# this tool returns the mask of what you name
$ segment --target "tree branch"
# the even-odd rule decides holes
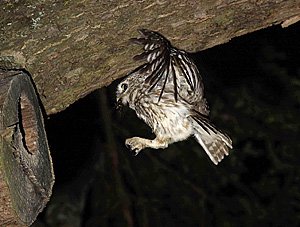
[[[112,2],[90,0],[76,1],[38,1],[32,0],[11,2],[7,0],[0,3],[0,68],[24,68],[31,73],[48,114],[52,114],[62,110],[80,98],[94,90],[108,85],[114,80],[123,76],[137,65],[131,59],[138,51],[137,47],[128,46],[128,39],[137,35],[136,30],[140,28],[147,28],[161,32],[173,42],[177,47],[191,51],[198,51],[224,43],[235,37],[286,21],[285,26],[296,22],[300,14],[300,0],[271,0],[249,1],[242,0],[224,1],[214,0],[186,1],[131,1],[127,0]]]

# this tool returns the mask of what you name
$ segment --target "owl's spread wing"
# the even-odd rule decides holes
[[[144,29],[139,30],[142,38],[133,38],[131,41],[138,44],[143,45],[144,52],[134,57],[134,60],[143,60],[147,62],[134,71],[139,71],[139,73],[147,75],[145,81],[145,82],[149,84],[149,92],[158,86],[161,86],[159,100],[160,100],[167,84],[172,83],[175,101],[177,102],[179,95],[185,94],[183,90],[188,90],[191,92],[202,92],[203,89],[202,80],[198,70],[194,63],[188,56],[186,52],[179,50],[171,45],[169,41],[159,33]]]

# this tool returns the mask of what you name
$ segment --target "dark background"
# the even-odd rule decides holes
[[[115,89],[117,81],[109,87],[95,92],[80,100],[61,113],[51,116],[46,121],[47,132],[55,169],[56,181],[52,198],[34,226],[102,226],[225,226],[300,226],[300,143],[300,64],[299,53],[300,23],[284,29],[276,26],[234,39],[228,43],[192,55],[198,66],[204,80],[206,96],[210,105],[212,122],[232,137],[234,149],[217,167],[212,163],[201,147],[193,138],[171,145],[168,149],[162,150],[146,149],[136,156],[124,146],[125,138],[136,136],[154,138],[149,127],[136,117],[135,113],[128,108],[118,112],[115,108]]]

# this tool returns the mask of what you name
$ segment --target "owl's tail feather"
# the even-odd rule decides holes
[[[199,144],[201,145],[214,164],[216,164],[217,165],[220,161],[221,162],[225,155],[229,155],[229,149],[232,149],[232,142],[230,138],[219,130],[211,123],[210,123],[209,119],[205,116],[197,114],[196,116],[192,116],[192,117],[194,124],[195,133],[194,135]]]

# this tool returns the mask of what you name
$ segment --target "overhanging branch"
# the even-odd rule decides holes
[[[15,3],[8,1],[0,2],[0,68],[24,68],[31,73],[48,114],[55,113],[64,109],[75,101],[96,89],[108,85],[114,80],[123,76],[136,65],[131,59],[137,52],[137,47],[129,46],[127,40],[137,35],[136,30],[141,27],[159,31],[171,40],[177,47],[191,51],[198,51],[224,43],[235,37],[276,24],[286,21],[285,25],[295,23],[300,14],[300,0],[270,0],[248,1],[243,0],[223,1],[216,0],[184,1],[131,1],[127,0],[112,2],[89,0],[79,1],[42,1],[28,0]]]

